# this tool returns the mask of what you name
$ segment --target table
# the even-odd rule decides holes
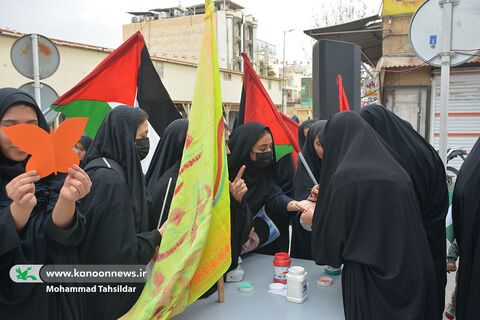
[[[303,266],[308,273],[308,298],[303,304],[299,304],[286,301],[286,297],[268,292],[268,285],[273,282],[273,256],[258,254],[250,254],[243,258],[242,266],[245,270],[244,281],[253,282],[255,286],[253,291],[244,293],[237,290],[238,282],[225,283],[225,302],[220,304],[217,300],[217,292],[205,299],[198,299],[183,312],[174,318],[183,320],[196,319],[210,319],[214,320],[231,319],[245,320],[266,319],[280,320],[285,319],[305,320],[314,319],[344,319],[341,283],[341,276],[333,276],[333,285],[326,287],[322,287],[316,284],[317,277],[326,275],[323,266],[316,265],[313,261],[300,259],[292,259],[292,266]]]

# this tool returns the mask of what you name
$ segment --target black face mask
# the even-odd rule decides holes
[[[256,157],[256,161],[252,161],[249,159],[251,164],[258,168],[265,168],[272,164],[273,160],[273,151],[267,151],[269,152],[255,153]]]
[[[143,160],[148,155],[150,147],[149,138],[147,137],[143,138],[140,138],[135,140],[135,142],[138,152],[139,152],[140,160]]]

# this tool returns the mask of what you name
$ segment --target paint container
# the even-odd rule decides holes
[[[242,282],[240,283],[239,283],[238,287],[237,287],[239,291],[244,292],[249,292],[253,290],[254,288],[254,284],[251,282]]]
[[[317,278],[317,284],[320,286],[328,286],[332,285],[333,281],[334,280],[330,277],[325,276],[321,276]]]
[[[275,257],[273,261],[273,280],[274,282],[286,284],[287,282],[286,278],[286,274],[288,273],[290,265],[291,265],[291,261],[289,256],[288,253],[283,252],[279,252],[275,254]]]
[[[302,303],[308,299],[307,284],[307,273],[302,266],[292,266],[289,270],[286,276],[287,280],[287,301],[298,303]]]
[[[342,270],[342,267],[338,268],[335,268],[330,266],[326,266],[324,271],[327,275],[334,276],[340,275]]]

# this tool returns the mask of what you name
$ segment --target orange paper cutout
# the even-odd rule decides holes
[[[3,128],[4,132],[17,147],[31,156],[26,165],[26,171],[36,170],[42,179],[52,173],[65,172],[74,165],[79,165],[79,159],[73,148],[80,139],[88,122],[88,118],[71,118],[62,122],[55,132],[51,129],[50,133],[35,125],[27,124],[21,124]]]

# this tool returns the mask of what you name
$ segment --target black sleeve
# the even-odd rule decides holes
[[[57,228],[53,223],[52,218],[52,213],[48,215],[45,221],[45,231],[47,238],[63,246],[76,246],[80,244],[83,240],[86,234],[85,223],[85,218],[76,207],[74,215],[74,223],[70,228],[66,229]],[[78,206],[79,202],[75,204]]]
[[[276,184],[271,184],[269,191],[266,196],[265,200],[265,204],[272,210],[280,214],[288,215],[289,213],[287,209],[288,203],[292,201],[293,199],[283,193],[282,189]],[[292,212],[292,214],[296,214],[296,212]]]
[[[1,241],[0,246],[0,257],[20,246],[22,241],[16,230],[12,215],[9,206],[0,210],[0,237]]]
[[[101,264],[147,264],[153,255],[156,247],[160,244],[161,238],[157,230],[136,234],[131,198],[127,187],[120,178],[117,173],[109,169],[99,168],[92,179],[92,188],[88,196],[81,200],[82,209],[87,220],[87,235],[81,249],[82,263]]]

